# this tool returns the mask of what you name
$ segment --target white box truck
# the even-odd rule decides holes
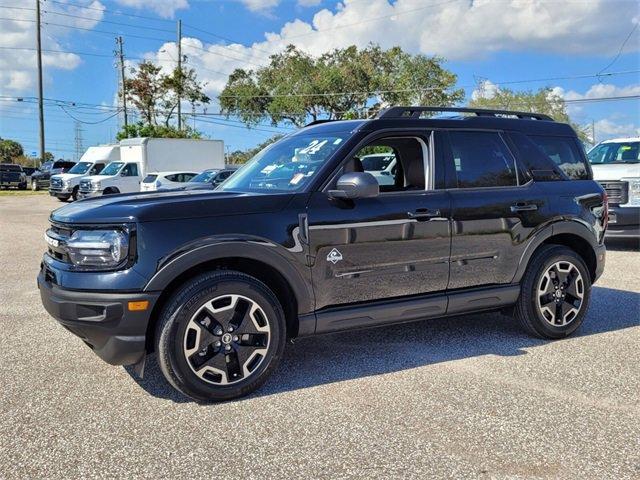
[[[65,173],[53,175],[50,181],[49,193],[62,201],[66,201],[70,198],[77,200],[79,188],[82,179],[88,177],[99,174],[105,167],[109,163],[120,160],[120,148],[119,144],[112,144],[110,145],[105,145],[89,147],[80,159],[78,163]]]
[[[183,139],[161,138],[133,138],[120,141],[120,159],[109,164],[99,174],[82,179],[80,183],[79,197],[83,198],[108,194],[138,192],[143,178],[150,172],[186,170],[200,172],[206,169],[224,168],[224,142],[219,140]]]

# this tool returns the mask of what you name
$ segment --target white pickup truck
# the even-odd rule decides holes
[[[87,177],[98,174],[102,171],[107,164],[120,159],[120,151],[118,143],[111,145],[106,145],[89,147],[79,160],[68,172],[60,174],[53,175],[50,180],[49,191],[50,195],[56,197],[61,201],[67,201],[70,197],[75,201],[78,197],[78,193],[81,180]]]
[[[614,139],[601,142],[588,152],[588,157],[593,173],[594,179],[602,185],[608,196],[609,218],[607,233],[607,237],[640,238],[640,137]]]
[[[163,138],[133,138],[120,141],[120,159],[107,165],[99,174],[84,178],[80,181],[79,198],[85,198],[107,194],[139,192],[142,179],[151,172],[179,170],[183,169],[198,172],[207,169],[224,167],[224,143],[218,140],[183,139]]]

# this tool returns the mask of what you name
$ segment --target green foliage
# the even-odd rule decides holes
[[[443,58],[409,54],[396,47],[385,50],[374,44],[360,50],[354,46],[334,50],[315,58],[290,45],[281,53],[272,55],[270,65],[254,70],[237,69],[233,72],[219,98],[222,111],[229,115],[237,116],[250,127],[268,119],[274,125],[284,120],[299,126],[322,117],[333,119],[362,118],[373,114],[384,106],[403,104],[414,105],[434,105],[449,106],[464,99],[464,90],[455,89],[456,75],[442,67]]]
[[[204,85],[198,82],[194,69],[175,68],[170,74],[163,74],[161,68],[149,61],[144,61],[132,70],[133,76],[126,80],[127,101],[139,112],[142,118],[141,125],[131,125],[126,129],[122,129],[118,135],[118,139],[130,137],[133,133],[144,130],[153,134],[144,136],[164,136],[174,138],[195,138],[196,132],[185,126],[185,132],[179,132],[171,123],[177,117],[178,98],[190,103],[192,107],[209,103],[210,99],[204,92]]]
[[[280,139],[283,135],[278,134],[272,137],[261,143],[255,147],[245,150],[237,150],[230,153],[226,163],[237,164],[244,164],[263,149]]]
[[[552,117],[556,121],[570,124],[574,129],[582,141],[588,141],[587,131],[582,127],[572,122],[566,110],[566,105],[563,98],[552,90],[550,87],[545,87],[535,91],[516,91],[506,88],[499,88],[491,92],[491,95],[486,95],[473,99],[469,103],[469,107],[481,108],[513,110],[546,114]]]
[[[24,151],[21,144],[13,140],[0,138],[0,160],[4,163],[12,163],[15,158],[24,155]]]
[[[130,124],[125,128],[124,126],[118,133],[116,137],[118,141],[127,138],[141,137],[162,138],[186,138],[197,139],[201,138],[201,133],[188,126],[184,126],[182,130],[178,130],[176,126],[155,125],[142,122]]]

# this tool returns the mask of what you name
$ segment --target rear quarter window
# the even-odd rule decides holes
[[[145,183],[152,183],[156,180],[157,176],[157,175],[150,174],[145,177],[142,182]]]
[[[590,170],[586,163],[586,158],[583,152],[580,148],[575,138],[571,137],[552,136],[528,135],[528,137],[554,165],[561,169],[571,180],[586,180],[590,178]]]

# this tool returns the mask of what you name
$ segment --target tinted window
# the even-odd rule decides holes
[[[57,169],[68,169],[74,166],[76,162],[62,161],[55,161],[52,168]]]
[[[20,165],[10,164],[3,164],[1,165],[0,166],[0,170],[4,171],[15,172],[22,172],[22,168]]]
[[[128,163],[123,169],[122,171],[125,177],[126,176],[136,176],[138,175],[138,171],[137,164],[133,163]]]
[[[625,142],[615,143],[605,143],[598,145],[588,152],[588,158],[591,164],[599,164],[622,163],[626,164],[631,163],[640,163],[640,142]]]
[[[517,185],[517,178],[514,159],[498,133],[486,132],[471,132],[451,131],[449,134],[458,188],[465,188],[507,186]]]
[[[91,174],[95,174],[94,175],[99,173],[104,169],[105,165],[104,163],[96,163],[92,169],[91,170]]]
[[[190,180],[192,182],[208,182],[216,175],[217,171],[218,170],[211,170],[209,171],[205,171],[197,175]]]
[[[142,183],[152,183],[156,180],[157,176],[158,175],[152,174],[148,175],[142,180]]]
[[[534,178],[539,181],[545,181],[562,180],[562,175],[557,165],[527,136],[519,132],[509,132],[508,134],[518,154],[518,157],[524,165],[517,165],[521,167],[527,166]],[[529,176],[525,168],[525,175]]]
[[[577,144],[573,137],[558,137],[530,135],[529,137],[569,178],[579,180],[589,178],[586,166]]]

